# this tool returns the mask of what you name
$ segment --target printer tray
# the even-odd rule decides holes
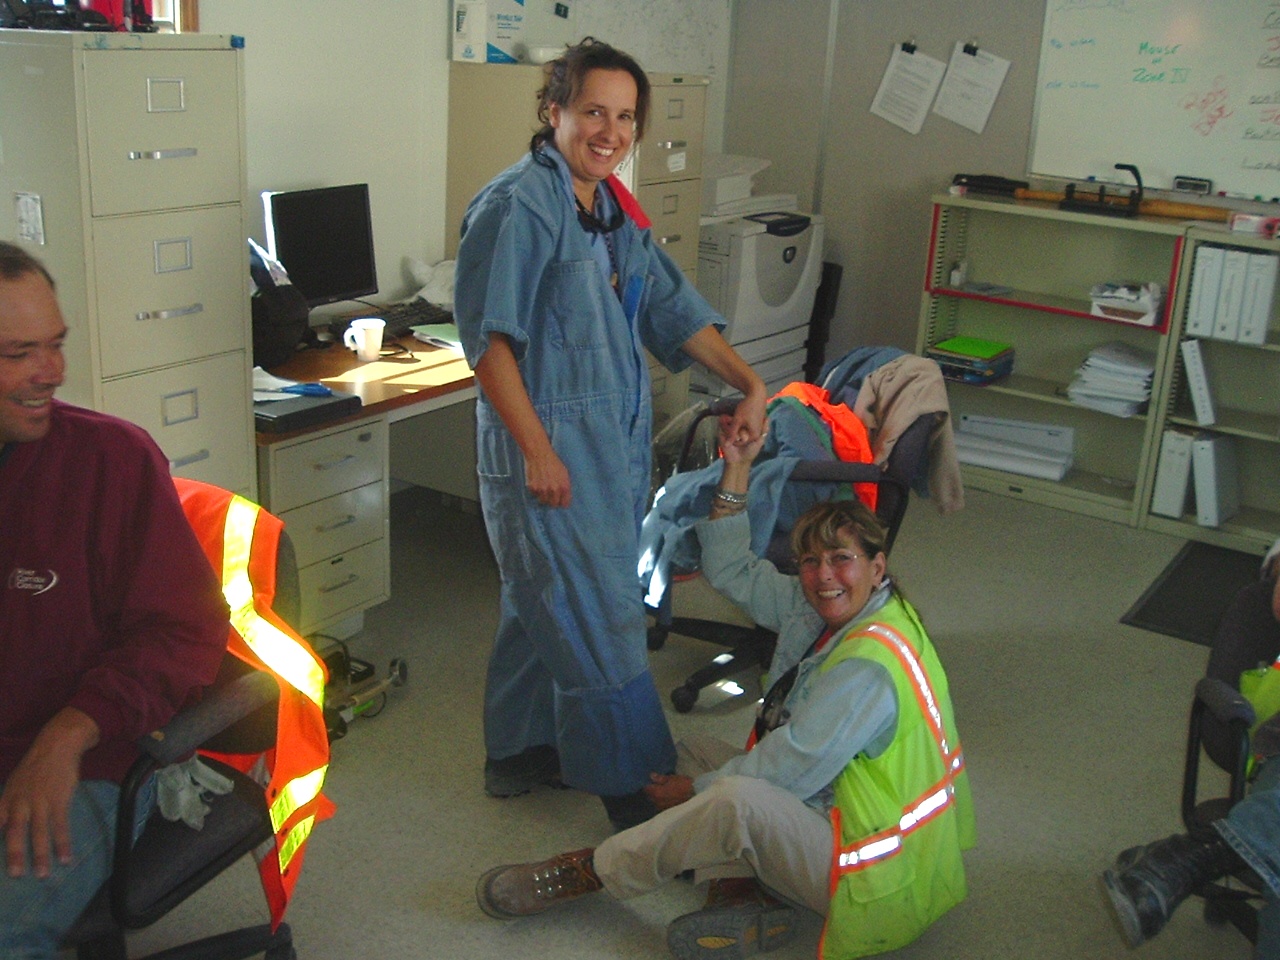
[[[275,433],[295,431],[322,424],[359,412],[362,408],[362,401],[357,395],[334,390],[332,396],[299,396],[281,400],[258,401],[254,403],[255,425],[257,431]]]

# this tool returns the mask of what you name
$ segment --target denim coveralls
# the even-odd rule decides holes
[[[646,784],[650,773],[674,770],[675,751],[647,660],[644,611],[637,571],[639,529],[649,494],[652,412],[645,347],[670,369],[680,370],[691,362],[680,346],[702,327],[723,322],[676,267],[631,220],[609,235],[615,250],[622,300],[609,285],[574,208],[567,166],[549,144],[542,164],[528,156],[493,180],[467,207],[457,263],[455,315],[468,362],[474,369],[494,332],[510,339],[528,395],[572,481],[572,502],[568,508],[543,507],[527,490],[523,455],[483,391],[477,403],[477,465],[483,513],[501,575],[501,618],[489,664],[484,710],[487,756],[499,760],[538,745],[556,744],[564,780],[575,787],[604,796],[632,793]]]

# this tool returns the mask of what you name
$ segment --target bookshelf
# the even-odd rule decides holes
[[[1066,393],[1075,371],[1094,348],[1115,340],[1150,352],[1155,360],[1151,411],[1157,408],[1166,384],[1171,352],[1172,298],[1168,294],[1152,328],[1092,315],[1089,290],[1096,284],[1120,279],[1159,283],[1166,292],[1177,288],[1186,228],[1182,222],[1150,218],[1117,218],[1063,211],[1050,204],[983,198],[935,196],[916,350],[918,354],[952,336],[970,336],[1011,343],[1017,352],[1012,375],[985,387],[951,382],[947,390],[955,424],[967,413],[1070,427],[1075,433],[1074,464],[1061,481],[1046,480],[968,464],[962,467],[965,485],[1136,526],[1143,521],[1158,446],[1158,419],[1149,412],[1125,419],[1073,404]],[[964,265],[963,283],[952,275],[956,265]]]
[[[1188,332],[1189,313],[1204,281],[1196,256],[1204,246],[1280,256],[1280,242],[1230,231],[1208,224],[1188,228],[1183,273],[1175,306],[1174,340],[1195,339],[1200,345],[1214,412],[1214,423],[1204,426],[1198,422],[1181,351],[1174,351],[1162,404],[1156,412],[1158,441],[1166,428],[1231,438],[1239,471],[1239,512],[1216,527],[1199,526],[1193,506],[1178,518],[1148,512],[1144,525],[1156,530],[1250,552],[1263,552],[1280,534],[1280,392],[1280,331],[1277,327],[1274,296],[1265,315],[1265,335],[1262,343],[1247,343],[1219,338],[1214,333],[1192,334]]]

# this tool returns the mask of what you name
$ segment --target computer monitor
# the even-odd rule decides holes
[[[376,294],[378,290],[368,186],[362,183],[303,190],[263,193],[268,253],[282,264],[294,285],[312,307]]]

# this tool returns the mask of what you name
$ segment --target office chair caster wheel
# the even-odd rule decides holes
[[[662,649],[668,636],[669,630],[663,627],[655,625],[647,629],[646,639],[647,643],[647,647],[649,651],[657,651]]]
[[[686,713],[691,711],[699,696],[699,690],[686,684],[672,690],[671,697],[674,708],[681,713]]]
[[[391,685],[396,687],[406,685],[408,677],[408,671],[407,662],[401,658],[393,658],[390,662],[388,670],[388,678]]]

